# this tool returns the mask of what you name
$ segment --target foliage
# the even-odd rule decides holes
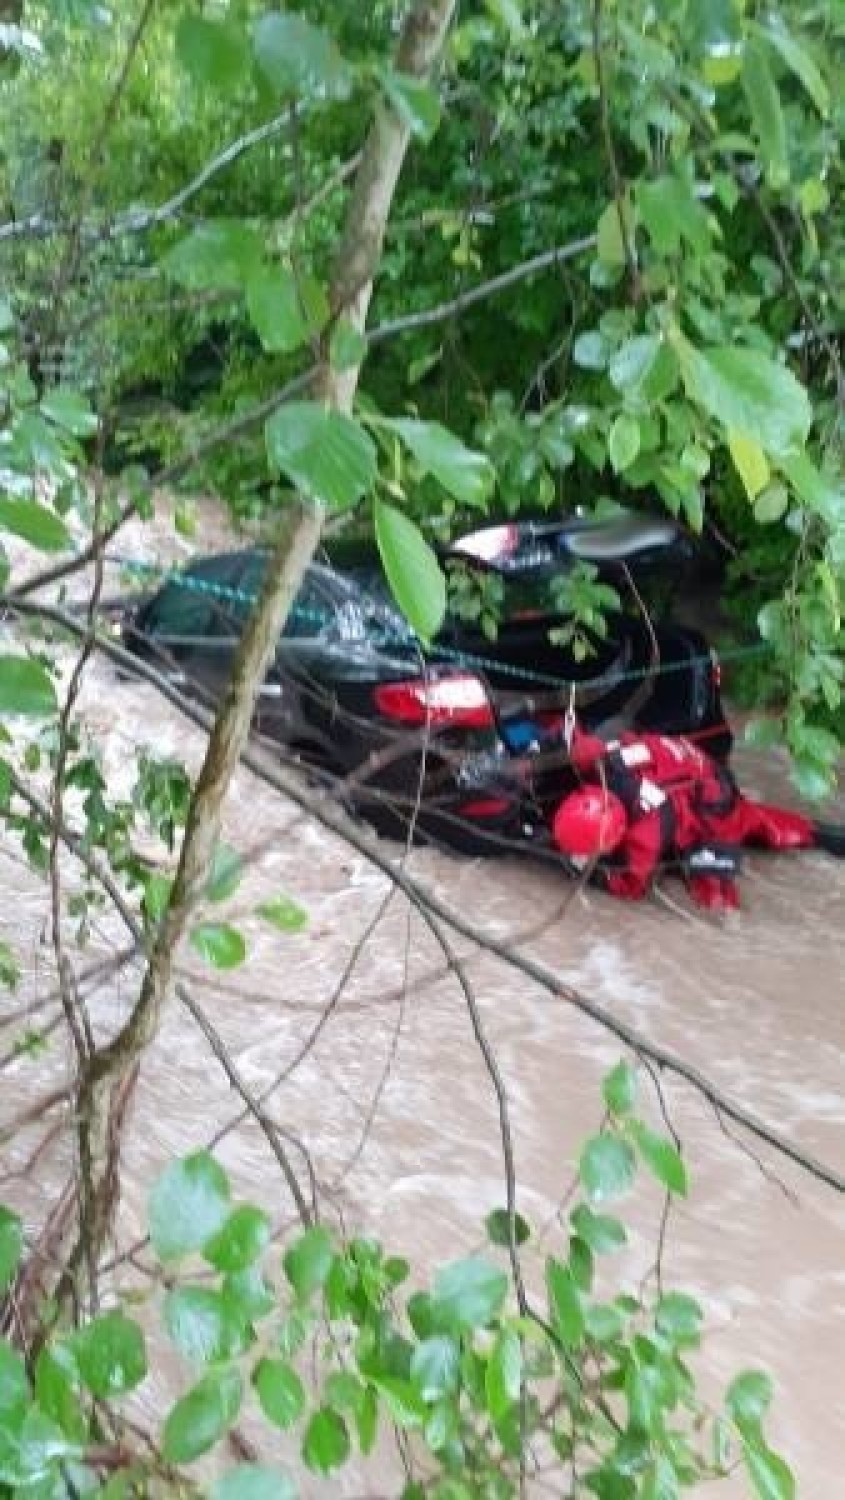
[[[415,1476],[404,1495],[518,1495],[520,1465],[529,1453],[550,1457],[577,1495],[667,1497],[727,1475],[741,1458],[754,1495],[785,1500],[795,1493],[790,1470],[767,1442],[763,1423],[773,1394],[766,1374],[750,1369],[733,1378],[720,1411],[706,1409],[689,1362],[701,1345],[704,1312],[693,1296],[663,1287],[607,1295],[600,1261],[626,1245],[626,1225],[603,1207],[627,1193],[641,1164],[670,1195],[686,1192],[686,1172],[676,1146],[638,1117],[635,1070],[621,1062],[604,1081],[609,1123],[584,1147],[563,1250],[544,1257],[545,1296],[519,1304],[510,1272],[508,1217],[502,1210],[488,1219],[489,1250],[440,1266],[429,1288],[409,1290],[410,1264],[370,1238],[341,1239],[317,1224],[290,1239],[279,1264],[267,1216],[254,1205],[234,1203],[226,1173],[206,1151],[172,1163],[155,1183],[149,1199],[149,1231],[156,1256],[149,1310],[157,1312],[184,1368],[183,1390],[165,1416],[155,1455],[105,1448],[95,1440],[104,1402],[119,1433],[126,1397],[143,1389],[148,1370],[144,1334],[131,1308],[112,1307],[71,1333],[53,1336],[30,1373],[11,1345],[1,1342],[0,1479],[4,1495],[65,1494],[68,1476],[84,1494],[118,1495],[118,1474],[142,1486],[215,1450],[243,1417],[262,1418],[270,1449],[284,1455],[283,1468],[240,1463],[209,1492],[214,1496],[296,1495],[298,1474],[336,1475],[350,1461],[370,1456],[381,1430],[394,1429],[409,1446]],[[22,1249],[19,1221],[4,1209],[0,1245],[7,1280]],[[528,1226],[520,1215],[518,1239],[524,1256],[536,1259]]]
[[[606,639],[608,631],[608,614],[621,609],[619,593],[610,585],[599,580],[598,568],[590,564],[578,563],[568,572],[553,580],[556,609],[568,619],[565,625],[551,631],[551,639],[570,648],[576,661],[585,660],[595,649],[595,641]]]

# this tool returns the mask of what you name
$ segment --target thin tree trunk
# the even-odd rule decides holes
[[[163,1008],[171,987],[175,956],[205,882],[219,834],[223,804],[236,767],[248,739],[256,697],[303,576],[319,542],[325,513],[320,506],[292,506],[272,551],[260,600],[239,644],[228,689],[214,725],[191,805],[169,906],[153,943],[139,996],[131,1014],[111,1043],[96,1054],[82,1074],[79,1093],[80,1197],[79,1236],[62,1283],[60,1301],[66,1305],[80,1291],[86,1265],[95,1262],[108,1231],[114,1205],[114,1107],[122,1085],[158,1032]],[[398,178],[410,141],[410,128],[388,105],[380,105],[365,145],[340,242],[330,297],[333,310],[364,326]],[[396,54],[396,69],[424,82],[438,61],[457,0],[414,0],[408,11]],[[315,392],[329,404],[347,411],[352,406],[361,365],[337,375],[326,362],[317,379]]]
[[[334,312],[347,318],[358,331],[364,331],[376,276],[380,264],[384,237],[396,188],[410,140],[410,127],[385,103],[379,107],[365,146],[350,201],[336,260],[330,301]],[[409,9],[395,56],[397,71],[424,82],[431,76],[438,61],[456,8],[456,0],[420,0]],[[326,362],[317,380],[318,391],[334,406],[345,412],[351,408],[360,375],[360,364],[336,373]]]

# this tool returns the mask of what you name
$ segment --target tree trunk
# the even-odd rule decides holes
[[[357,173],[336,260],[330,299],[333,311],[346,317],[358,331],[364,332],[375,279],[380,263],[384,237],[398,180],[410,140],[410,128],[387,104],[380,105],[364,148],[361,163]],[[396,70],[421,81],[429,79],[438,61],[456,6],[456,0],[418,0],[408,12],[397,49]],[[317,381],[319,391],[329,403],[344,411],[351,409],[360,374],[360,364],[336,373],[326,362]]]

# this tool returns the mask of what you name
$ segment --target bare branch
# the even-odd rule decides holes
[[[449,300],[423,310],[379,324],[366,335],[370,344],[375,345],[395,336],[424,327],[450,320],[478,303],[500,294],[522,281],[533,277],[583,255],[596,247],[596,236],[591,234],[549,249],[511,267]]]
[[[100,243],[127,235],[141,234],[177,216],[188,202],[220,173],[249,151],[280,134],[289,127],[290,117],[287,108],[284,113],[245,133],[230,143],[208,162],[188,183],[157,207],[132,209],[109,220],[87,220],[78,231],[83,239]],[[25,238],[41,239],[72,233],[75,227],[68,221],[47,218],[39,213],[0,226],[0,241]],[[299,215],[310,213],[352,175],[359,165],[360,152],[339,165],[298,210]]]
[[[176,992],[182,1004],[192,1017],[204,1035],[232,1086],[245,1104],[247,1113],[256,1121],[280,1167],[290,1190],[302,1223],[307,1227],[313,1223],[312,1212],[302,1192],[286,1151],[279,1137],[279,1131],[247,1087],[220,1036],[201,1007],[183,983],[177,983]]]

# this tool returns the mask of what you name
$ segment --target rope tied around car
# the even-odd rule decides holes
[[[189,576],[177,567],[145,562],[111,553],[106,558],[131,575],[150,578],[249,609],[257,603],[258,595],[233,586]],[[436,655],[459,666],[504,676],[566,692],[585,686],[573,679],[509,663],[478,653],[455,649],[438,642]],[[692,667],[712,665],[713,657],[709,652],[671,662],[657,662],[644,667],[611,669],[589,680],[590,689],[623,682],[640,682],[654,677],[689,671]],[[750,660],[772,652],[768,642],[759,642],[719,648],[720,662]],[[425,658],[429,649],[411,627],[385,632],[382,644],[386,647],[413,647]],[[290,619],[322,627],[331,622],[333,612],[309,608],[295,602],[290,613]],[[540,706],[535,698],[532,706]]]

